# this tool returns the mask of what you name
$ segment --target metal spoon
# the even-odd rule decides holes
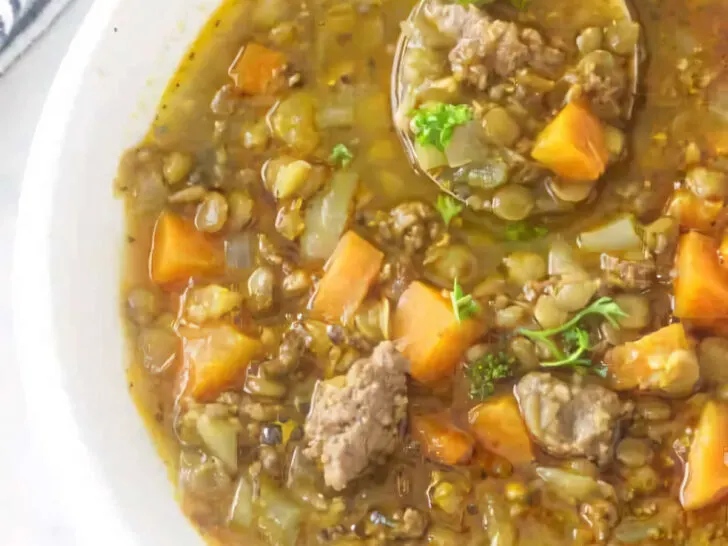
[[[405,58],[409,50],[410,36],[408,32],[402,32],[396,47],[393,64],[390,93],[393,116],[395,116],[394,124],[401,142],[414,169],[427,177],[438,185],[442,191],[452,196],[467,205],[469,204],[463,197],[452,190],[451,185],[443,180],[436,174],[429,172],[421,166],[415,152],[415,145],[412,133],[401,126],[396,117],[403,99],[407,91],[407,86],[403,74],[405,66]],[[641,37],[628,60],[626,70],[629,80],[629,85],[622,104],[622,118],[626,121],[631,119],[640,82],[640,65],[645,55],[644,44]],[[619,4],[618,9],[623,12],[625,20],[637,21],[636,11],[628,0],[614,0]],[[413,7],[405,24],[413,24],[426,6],[436,0],[421,0]],[[525,157],[521,156],[524,164],[536,168],[541,168],[538,164]],[[516,152],[506,151],[512,154]]]

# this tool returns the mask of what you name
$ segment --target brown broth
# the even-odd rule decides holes
[[[676,183],[683,179],[685,146],[692,141],[701,149],[703,159],[717,160],[713,138],[728,131],[728,81],[726,77],[728,4],[719,0],[644,0],[635,5],[647,52],[635,115],[628,129],[631,145],[628,161],[606,177],[596,200],[548,223],[551,233],[544,241],[507,242],[492,234],[493,219],[466,212],[452,231],[453,240],[471,248],[477,261],[477,273],[468,288],[500,268],[502,258],[516,249],[545,253],[552,241],[560,237],[571,241],[583,229],[600,224],[620,211],[633,212],[645,224],[659,217]],[[185,285],[166,285],[162,291],[148,277],[153,226],[166,202],[138,188],[148,169],[158,170],[164,154],[179,150],[192,156],[205,188],[236,189],[241,169],[257,175],[269,160],[287,152],[285,146],[273,139],[261,150],[245,149],[240,136],[245,127],[265,117],[278,99],[269,96],[237,98],[230,114],[214,114],[209,106],[222,86],[229,83],[228,69],[242,45],[249,41],[271,43],[269,31],[255,27],[253,12],[259,4],[251,0],[224,0],[185,57],[161,100],[157,115],[145,140],[122,159],[116,186],[126,198],[128,240],[122,286],[125,317],[127,292],[134,286],[150,290],[159,296],[159,312],[178,319]],[[339,34],[327,26],[334,20],[329,10],[350,4],[324,0],[303,4],[281,0],[287,19],[298,27],[296,39],[277,45],[301,75],[301,90],[328,105],[338,92],[354,92],[355,121],[351,128],[321,130],[321,140],[311,157],[324,164],[333,145],[347,141],[356,152],[350,170],[360,175],[360,195],[367,197],[351,225],[379,244],[389,259],[398,258],[402,249],[377,239],[377,230],[363,219],[410,199],[434,203],[439,189],[411,169],[393,127],[389,107],[390,73],[400,22],[407,17],[413,0],[372,2],[367,9],[353,10],[354,25]],[[508,462],[497,458],[448,469],[423,459],[407,442],[387,463],[343,493],[349,502],[349,512],[336,523],[359,526],[371,508],[387,513],[405,505],[431,513],[427,492],[433,470],[473,485],[468,496],[474,504],[484,490],[501,493],[507,482],[528,483],[535,478],[532,469],[508,473]],[[179,350],[169,372],[151,374],[144,365],[137,339],[142,328],[127,320],[130,346],[129,389],[174,482],[178,478],[181,447],[175,423],[179,416],[180,395],[175,370],[183,367]],[[525,505],[516,522],[523,546],[591,543],[590,527],[546,493],[540,501]],[[221,545],[254,544],[253,533],[228,528],[224,522],[232,499],[233,488],[211,501],[180,493],[182,508],[206,538]],[[410,411],[450,410],[459,424],[467,426],[467,411],[472,407],[462,373],[429,389],[411,384]],[[544,29],[570,41],[607,2],[561,1],[557,9],[542,0],[535,0],[530,15],[543,22]],[[264,329],[273,339],[270,352],[290,323],[306,312],[306,297],[276,305],[271,311],[256,316],[244,310],[233,318],[242,331],[260,336]],[[643,497],[676,500],[684,467],[669,442],[656,449],[653,466],[662,482],[656,493]],[[256,207],[252,231],[265,234],[285,253],[296,246],[275,232],[276,203],[258,182],[251,191]],[[708,395],[700,394],[684,400],[662,400],[670,405],[673,418],[663,426],[665,436],[680,442],[698,418],[695,408]],[[670,323],[670,256],[659,268],[661,279],[644,292],[654,309],[652,322],[645,333]],[[292,404],[292,392],[309,390],[315,380],[326,376],[319,362],[306,362],[299,375],[282,379],[289,391],[283,413],[299,425],[306,415]],[[724,530],[725,516],[720,508],[684,515],[673,537],[641,541],[649,545],[675,544],[705,523]],[[482,512],[475,510],[456,522],[437,514],[438,526],[464,532],[459,540],[473,544],[487,540],[481,524]],[[316,544],[321,514],[304,507],[305,522],[297,544]],[[617,486],[623,513],[638,504],[627,495],[617,468],[604,470],[599,478]],[[247,269],[223,274],[216,282],[245,290],[245,280],[255,264]],[[321,262],[305,262],[293,251],[290,264],[321,278]],[[590,274],[600,276],[598,258],[584,254],[579,256]],[[343,65],[353,67],[347,72],[350,86],[329,85]],[[240,448],[240,467],[253,462],[255,445]],[[538,464],[555,466],[562,462],[539,450]],[[194,216],[195,204],[172,206],[179,215]],[[495,345],[502,341],[502,334],[494,330],[484,340]],[[583,12],[584,16],[575,15],[573,26],[564,25],[563,14]],[[293,442],[282,454],[285,470],[292,456]],[[417,278],[432,278],[418,263],[413,272]],[[397,492],[403,476],[410,482],[407,493]],[[498,385],[498,392],[509,392],[513,381]],[[693,545],[723,544],[723,537],[713,542],[689,542]],[[697,74],[689,81],[685,75],[695,67]],[[711,77],[704,89],[699,79]],[[140,149],[147,159],[139,163]]]

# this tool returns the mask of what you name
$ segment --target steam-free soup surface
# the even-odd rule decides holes
[[[725,200],[728,196],[728,87],[725,36],[728,7],[720,1],[643,0],[631,7],[615,0],[449,3],[426,0],[410,18],[413,1],[229,0],[213,15],[168,86],[148,136],[122,157],[115,186],[127,210],[122,303],[130,350],[129,388],[171,474],[182,509],[209,542],[224,545],[402,544],[525,546],[618,544],[712,546],[726,544],[728,417],[728,278]]]

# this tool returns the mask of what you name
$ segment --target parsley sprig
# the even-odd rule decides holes
[[[488,353],[464,367],[464,373],[470,384],[470,398],[474,400],[480,401],[484,400],[493,394],[495,390],[495,381],[507,378],[512,375],[512,367],[514,363],[514,359],[502,351],[497,353]]]
[[[411,113],[411,127],[418,143],[422,145],[430,145],[436,147],[439,151],[444,151],[452,137],[455,127],[467,123],[473,119],[473,110],[471,106],[463,104],[457,105],[443,103],[425,104]]]
[[[601,317],[615,327],[619,328],[618,319],[628,316],[614,300],[608,297],[602,297],[583,309],[568,321],[559,327],[543,330],[531,330],[524,328],[519,328],[519,333],[532,340],[544,344],[554,357],[554,361],[542,362],[541,367],[588,367],[600,376],[606,372],[602,367],[592,367],[591,359],[586,356],[592,348],[588,332],[579,325],[580,321],[588,316],[595,315]],[[552,338],[560,335],[564,346],[568,353],[563,351]]]
[[[562,333],[563,343],[569,354],[559,360],[542,362],[541,367],[583,366],[591,366],[591,359],[583,357],[592,347],[588,331],[576,326]]]
[[[480,305],[473,299],[472,295],[466,295],[456,278],[453,283],[453,289],[451,293],[451,299],[454,315],[457,321],[460,322],[475,315],[480,312]]]
[[[440,214],[446,226],[449,226],[452,219],[459,215],[464,208],[455,198],[450,195],[444,194],[439,194],[436,203],[436,208]]]
[[[342,143],[339,143],[334,146],[331,153],[329,157],[329,162],[334,165],[337,165],[342,167],[346,167],[350,164],[354,157],[352,153],[347,146]]]
[[[548,229],[544,226],[532,225],[522,221],[509,223],[506,227],[504,233],[505,238],[509,241],[528,241],[545,237],[548,233]]]

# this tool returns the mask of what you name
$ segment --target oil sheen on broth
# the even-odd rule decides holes
[[[728,196],[728,89],[725,35],[728,5],[715,0],[639,0],[627,18],[624,4],[608,1],[424,3],[420,16],[405,23],[415,2],[383,0],[226,0],[206,25],[167,88],[147,137],[121,158],[115,187],[127,210],[121,302],[129,339],[129,389],[166,465],[184,512],[211,544],[478,544],[526,546],[617,544],[712,546],[727,544],[724,494],[728,486],[728,281],[725,200]],[[408,91],[391,111],[390,83],[400,30],[415,44],[401,58]],[[411,140],[417,161],[442,187],[411,167],[398,133]],[[627,66],[638,58],[638,79],[630,83]]]

